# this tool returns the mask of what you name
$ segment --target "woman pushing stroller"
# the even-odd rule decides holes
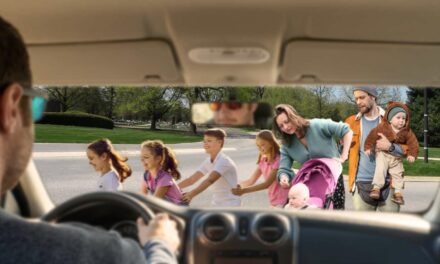
[[[329,119],[304,119],[292,106],[285,104],[280,104],[275,107],[274,123],[274,132],[283,139],[280,152],[281,156],[279,168],[277,174],[277,178],[282,188],[289,188],[295,175],[294,171],[290,168],[295,160],[303,165],[310,160],[325,158],[332,159],[339,162],[332,162],[328,165],[332,171],[338,170],[342,171],[342,163],[348,158],[348,154],[353,134],[348,125],[341,122],[335,122]],[[337,186],[333,198],[333,209],[344,209],[345,197],[342,174],[341,174],[337,182]],[[342,141],[342,154],[339,153],[336,139]]]

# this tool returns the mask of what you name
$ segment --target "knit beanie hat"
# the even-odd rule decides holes
[[[377,90],[375,89],[377,88],[365,86],[359,86],[354,88],[353,87],[353,92],[358,90],[366,92],[368,94],[377,98],[378,94]]]
[[[392,119],[397,113],[402,112],[406,114],[407,114],[404,108],[403,108],[399,106],[395,106],[397,107],[393,107],[388,113],[387,119],[390,123]]]

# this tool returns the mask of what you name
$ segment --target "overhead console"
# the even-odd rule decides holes
[[[440,85],[440,45],[404,44],[360,42],[322,41],[292,40],[285,47],[279,83],[342,84],[360,84],[364,83],[416,85]]]
[[[141,41],[102,42],[94,43],[70,44],[30,45],[29,48],[31,63],[35,85],[94,85],[125,84],[129,85],[182,83],[182,78],[178,69],[176,61],[173,55],[172,48],[167,42],[159,40],[145,40]]]
[[[189,246],[187,249],[187,263],[205,263],[220,264],[229,263],[239,264],[243,263],[264,264],[280,263],[281,260],[286,263],[295,263],[296,250],[298,238],[298,221],[282,215],[269,213],[256,213],[236,212],[232,213],[224,212],[201,212],[193,217],[191,225],[191,233],[189,239]]]

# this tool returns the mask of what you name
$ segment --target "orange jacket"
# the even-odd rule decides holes
[[[352,192],[354,191],[354,184],[357,172],[359,162],[360,154],[360,148],[362,136],[361,133],[361,120],[362,114],[358,113],[357,115],[353,115],[347,118],[345,121],[350,127],[353,132],[353,136],[352,141],[350,146],[349,157],[349,170],[348,175],[349,191]],[[381,120],[386,112],[380,107],[378,107]],[[406,154],[406,148],[403,148],[403,150]]]

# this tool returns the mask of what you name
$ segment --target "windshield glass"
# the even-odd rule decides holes
[[[440,176],[440,134],[438,105],[440,90],[426,89],[428,128],[424,127],[425,89],[402,86],[374,87],[374,97],[365,86],[357,95],[352,86],[315,86],[273,87],[249,87],[40,87],[49,97],[44,118],[35,125],[36,137],[33,158],[53,203],[58,204],[74,196],[111,187],[115,190],[127,190],[151,195],[161,188],[167,193],[162,197],[171,202],[189,206],[210,208],[215,205],[240,206],[248,208],[277,207],[343,207],[347,210],[354,210],[356,201],[351,192],[362,192],[362,199],[380,202],[383,196],[397,199],[392,204],[400,204],[401,212],[417,212],[427,209],[435,194]],[[388,125],[391,143],[386,151],[375,152],[377,141],[387,133],[379,132],[371,143],[370,154],[365,147],[367,136],[361,130],[379,125],[379,119]],[[378,185],[384,186],[376,194],[372,193],[375,185],[364,184],[376,171],[363,162],[377,160],[380,152],[385,154],[382,171],[398,175],[390,180],[383,179]],[[191,107],[198,104],[204,106],[203,111],[212,111],[211,115],[223,114],[221,123],[205,122],[192,122]],[[329,158],[331,163],[319,163],[322,167],[318,177],[304,166],[308,161]],[[250,117],[268,116],[266,112],[258,112],[257,107],[261,103],[268,105],[271,118],[261,126]],[[275,108],[280,104],[292,106],[300,119],[292,118],[289,110]],[[106,144],[112,151],[103,156],[99,144]],[[210,133],[215,127],[226,133],[226,138]],[[344,159],[344,140],[350,141],[346,147],[350,154]],[[215,182],[199,192],[205,180]],[[409,141],[409,130],[413,132],[416,143]],[[389,101],[405,103],[408,107],[398,104],[390,107]],[[274,147],[281,144],[281,160]],[[94,142],[103,138],[108,139],[111,143]],[[121,164],[130,167],[131,171],[120,169]],[[282,186],[283,176],[287,176],[287,186]],[[396,187],[400,192],[402,200],[395,196]],[[120,159],[111,159],[114,153],[121,155]],[[402,116],[401,125],[392,123]],[[116,183],[109,180],[113,170]],[[279,143],[270,143],[272,134]],[[162,169],[168,178],[158,173]],[[174,161],[168,166],[164,160]],[[327,197],[334,197],[329,205]],[[355,172],[349,172],[349,163]],[[309,179],[323,177],[315,182]],[[358,159],[351,157],[356,151]],[[406,137],[399,131],[405,129]],[[304,126],[297,120],[305,120]],[[348,130],[353,132],[348,139]],[[338,171],[342,161],[342,172]]]

